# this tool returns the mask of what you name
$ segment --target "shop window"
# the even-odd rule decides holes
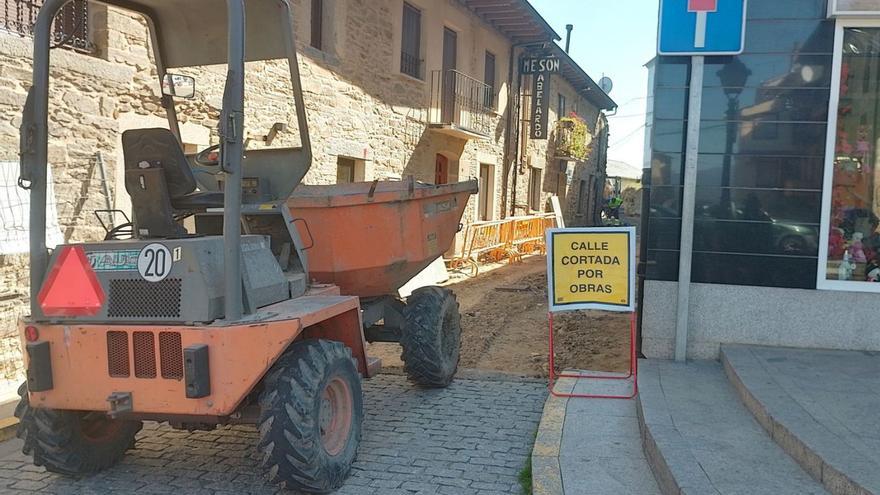
[[[73,0],[66,4],[55,17],[52,32],[52,43],[68,49],[83,52],[91,52],[93,48],[89,37],[89,3],[85,0]],[[39,10],[43,4],[43,0],[6,0],[0,8],[0,30],[23,36],[28,36],[32,34]]]
[[[365,161],[341,156],[337,158],[337,172],[336,181],[338,184],[345,183],[360,182],[365,180]]]
[[[825,238],[820,255],[819,287],[880,292],[880,163],[880,105],[880,28],[841,27],[837,36],[843,36],[842,53],[836,53],[835,66],[839,68],[838,106],[831,111],[832,118],[829,127],[834,133],[834,144],[826,164],[826,185],[830,181],[830,189],[825,190],[822,232]]]
[[[529,191],[529,208],[533,211],[541,211],[542,209],[541,193],[542,175],[542,170],[538,168],[532,167],[530,168]]]
[[[421,34],[421,11],[405,1],[403,5],[400,72],[415,78],[422,79]]]

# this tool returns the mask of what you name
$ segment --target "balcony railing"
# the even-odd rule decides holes
[[[490,117],[493,110],[491,105],[494,100],[493,87],[456,70],[439,70],[432,72],[431,104],[429,118],[429,124],[433,127],[461,132],[465,134],[475,134],[481,137],[488,137],[491,133],[491,121]]]
[[[84,0],[73,0],[66,4],[55,17],[52,31],[52,41],[54,45],[82,52],[89,52],[93,49],[89,39],[89,19],[88,2]],[[4,0],[0,6],[0,32],[12,33],[22,36],[32,36],[38,12],[44,0]]]

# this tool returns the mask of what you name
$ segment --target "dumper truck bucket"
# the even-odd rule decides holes
[[[383,181],[330,185],[300,185],[287,203],[305,242],[314,244],[309,251],[310,277],[320,282],[338,284],[343,294],[366,297],[396,294],[398,289],[450,248],[469,198],[478,191],[476,180],[445,185],[433,185],[409,181]]]

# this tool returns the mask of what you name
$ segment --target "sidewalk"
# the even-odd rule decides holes
[[[18,419],[14,417],[14,410],[20,399],[17,391],[19,386],[21,385],[21,381],[3,380],[0,383],[0,443],[11,438],[15,437],[18,423]]]
[[[561,398],[550,396],[545,404],[544,413],[533,450],[532,465],[533,495],[627,495],[637,493],[641,495],[659,495],[660,492],[643,452],[636,412],[636,400]],[[564,378],[557,382],[556,391],[560,393],[629,395],[633,382]]]

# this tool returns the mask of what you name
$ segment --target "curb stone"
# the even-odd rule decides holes
[[[532,452],[532,495],[560,495],[564,493],[561,469],[559,459],[568,398],[556,397],[550,394],[546,400],[541,420]],[[576,378],[561,378],[556,382],[555,390],[560,393],[571,393],[576,383]]]

